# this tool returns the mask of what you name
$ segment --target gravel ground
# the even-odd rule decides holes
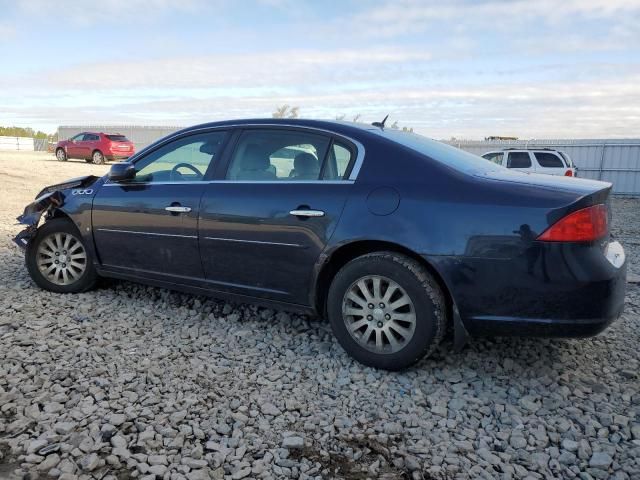
[[[9,240],[19,229],[13,219],[42,186],[86,172],[102,173],[106,169],[74,161],[60,165],[49,156],[0,154],[0,178],[3,187],[0,222],[0,478],[118,479],[327,478],[488,478],[640,478],[640,384],[638,352],[640,317],[640,286],[629,285],[625,315],[599,337],[584,340],[476,339],[460,354],[450,353],[451,342],[445,342],[432,358],[403,373],[378,372],[353,362],[333,340],[328,324],[302,316],[243,305],[237,305],[121,282],[110,282],[95,291],[79,295],[57,295],[38,290],[29,279],[17,250]],[[614,231],[627,248],[633,272],[640,274],[640,200],[616,199]]]

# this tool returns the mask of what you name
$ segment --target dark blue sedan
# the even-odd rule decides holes
[[[422,136],[377,126],[322,121],[269,119],[217,122],[185,129],[160,140],[134,155],[128,162],[114,164],[106,177],[83,177],[45,188],[18,219],[28,227],[14,239],[26,250],[26,264],[31,277],[40,287],[59,293],[82,292],[94,286],[99,277],[112,277],[242,301],[258,301],[328,317],[341,346],[361,363],[380,368],[401,370],[433,351],[451,326],[458,346],[470,335],[490,334],[499,335],[586,336],[598,333],[622,313],[626,264],[623,248],[610,237],[609,183],[515,172]]]

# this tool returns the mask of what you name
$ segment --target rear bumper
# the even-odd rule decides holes
[[[111,152],[105,155],[105,157],[109,160],[121,160],[130,158],[133,154],[128,152],[126,153],[115,152]]]
[[[623,249],[618,242],[599,245],[560,244],[536,242],[536,252],[527,251],[520,256],[510,259],[489,259],[458,257],[453,261],[435,257],[436,267],[441,273],[451,292],[465,327],[471,335],[567,337],[584,337],[596,335],[608,327],[623,311],[626,286],[626,274],[627,264]]]

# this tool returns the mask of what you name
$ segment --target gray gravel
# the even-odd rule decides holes
[[[452,354],[446,341],[431,359],[404,373],[379,372],[357,364],[340,349],[324,322],[293,314],[211,300],[128,283],[112,282],[91,293],[62,296],[41,291],[30,281],[16,250],[7,243],[15,228],[4,223],[0,261],[0,478],[121,479],[131,478],[177,480],[264,478],[533,478],[640,478],[640,384],[638,350],[640,331],[640,286],[629,285],[625,315],[601,336],[586,340],[476,339],[460,354]],[[634,271],[640,274],[640,200],[615,200],[615,231],[625,245]]]

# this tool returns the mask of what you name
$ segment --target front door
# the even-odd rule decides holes
[[[212,288],[291,303],[309,305],[309,289],[315,264],[334,231],[352,183],[345,179],[355,154],[355,147],[330,137],[302,129],[246,129],[240,136],[223,180],[206,185],[201,204],[199,236],[205,276]]]
[[[199,205],[207,176],[219,155],[226,134],[223,130],[180,137],[163,145],[135,160],[136,175],[133,180],[116,183],[107,183],[99,190],[94,199],[92,219],[96,248],[102,267],[117,272],[185,283],[191,283],[204,279],[197,238]]]
[[[66,148],[67,156],[69,158],[81,158],[81,145],[86,134],[82,133],[71,138]]]

